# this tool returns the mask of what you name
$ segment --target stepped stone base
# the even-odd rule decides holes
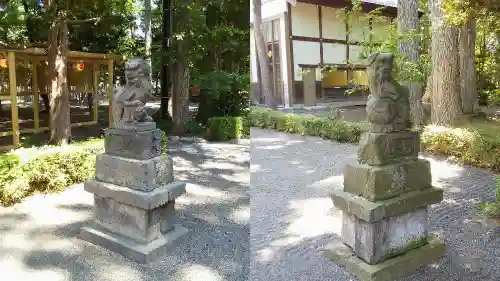
[[[82,228],[79,237],[81,239],[109,250],[122,255],[138,263],[145,264],[156,261],[159,258],[165,256],[169,247],[176,243],[179,243],[181,237],[188,233],[187,229],[177,225],[165,234],[147,244],[139,243],[131,239],[112,233],[97,225],[94,225]]]
[[[335,240],[327,245],[325,249],[326,256],[340,266],[344,267],[361,281],[393,281],[408,274],[421,267],[437,260],[444,255],[445,250],[444,239],[435,234],[428,235],[428,243],[422,247],[414,249],[404,254],[387,260],[379,264],[371,265],[358,258],[350,247],[346,245],[339,239]]]
[[[342,222],[342,241],[351,248],[353,249],[357,257],[370,264],[376,264],[408,251],[425,245],[427,236],[428,217],[427,208],[423,208],[397,216],[385,218],[374,223],[368,223],[344,212]]]

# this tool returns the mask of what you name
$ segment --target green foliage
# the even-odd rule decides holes
[[[194,79],[193,83],[200,86],[200,102],[196,120],[205,125],[211,117],[232,116],[244,116],[249,106],[249,74],[242,75],[224,72],[209,72]]]
[[[290,133],[295,133],[303,135],[317,136],[326,139],[334,140],[342,142],[349,142],[353,143],[359,141],[360,135],[364,128],[364,124],[339,119],[333,120],[327,117],[309,116],[291,114],[287,114],[282,112],[269,109],[257,108],[252,108],[249,114],[250,122],[252,126]]]
[[[500,138],[497,136],[489,136],[472,128],[450,128],[431,126],[427,126],[421,134],[421,145],[422,149],[431,152],[447,155],[457,162],[490,169],[496,171],[500,171]]]
[[[497,180],[496,188],[495,193],[495,201],[491,202],[483,202],[476,204],[479,209],[479,210],[484,216],[493,218],[498,219],[500,219],[500,177],[498,177]]]
[[[48,147],[28,149],[18,151],[18,154],[12,152],[5,154],[0,157],[0,169],[2,173],[0,177],[0,204],[5,205],[11,205],[36,192],[48,193],[61,191],[73,184],[81,182],[87,179],[93,174],[95,166],[95,155],[103,152],[103,143],[101,139],[96,139],[85,142],[69,146],[63,149],[55,147]],[[26,158],[22,161],[19,159]]]
[[[234,117],[228,116],[223,117],[214,117],[209,119],[207,129],[207,139],[213,141],[225,141],[235,139],[240,139],[245,136],[249,136],[249,129],[248,122],[246,122],[244,117],[240,116]]]

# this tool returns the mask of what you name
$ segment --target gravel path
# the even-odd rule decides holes
[[[357,280],[323,256],[322,248],[340,233],[340,211],[335,209],[328,196],[331,191],[342,186],[342,171],[346,161],[356,157],[356,146],[347,144],[341,144],[316,138],[274,132],[258,129],[252,129],[251,156],[251,201],[250,205],[251,215],[250,252],[251,268],[250,281],[288,281],[292,280],[331,281],[346,281]],[[493,199],[495,184],[495,175],[482,169],[453,165],[435,157],[426,157],[431,161],[434,185],[445,190],[445,199],[442,203],[432,206],[430,210],[430,222],[432,231],[444,232],[447,246],[446,256],[436,263],[424,267],[400,281],[420,281],[424,280],[441,281],[496,281],[500,280],[500,230],[493,222],[484,220],[478,217],[474,208],[475,202]]]
[[[191,231],[185,236],[182,243],[173,248],[170,254],[156,263],[148,265],[138,265],[120,256],[76,238],[81,226],[88,223],[92,217],[93,195],[85,192],[81,183],[60,194],[47,196],[37,195],[13,207],[0,209],[0,280],[11,281],[185,281],[241,281],[248,280],[249,268],[249,192],[249,145],[219,144],[200,143],[172,145],[171,154],[174,158],[176,177],[187,182],[187,194],[177,200],[178,222]]]

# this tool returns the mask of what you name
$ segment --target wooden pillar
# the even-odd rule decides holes
[[[99,68],[100,64],[95,64],[93,65],[92,70],[92,116],[92,121],[98,122],[98,102],[97,93],[99,81]]]
[[[32,62],[32,90],[34,98],[33,102],[34,120],[34,128],[38,133],[39,127],[40,129],[39,110],[39,94],[38,73],[38,60],[34,59]]]
[[[8,52],[8,62],[9,84],[9,88],[11,103],[12,128],[13,135],[13,143],[14,147],[19,147],[20,145],[19,119],[18,118],[17,94],[16,70],[15,54],[12,52]]]
[[[113,108],[112,108],[114,89],[114,64],[113,60],[108,60],[107,71],[108,69],[108,92],[107,90],[108,96],[108,105],[109,123],[110,127],[113,123]]]
[[[307,70],[303,76],[304,96],[304,106],[308,107],[317,105],[316,104],[316,67],[312,67],[308,69]]]

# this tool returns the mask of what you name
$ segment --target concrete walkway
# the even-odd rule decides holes
[[[357,280],[323,256],[322,250],[325,245],[340,233],[341,220],[340,211],[334,208],[329,197],[330,192],[342,186],[342,172],[346,161],[356,158],[356,146],[348,144],[341,144],[316,138],[274,132],[258,129],[252,129],[251,158],[251,196],[250,213],[251,272],[250,281],[288,281],[292,280],[311,281],[353,281]],[[500,230],[494,223],[478,218],[474,206],[476,202],[493,199],[496,179],[495,175],[482,169],[453,165],[434,157],[430,157],[432,168],[434,185],[445,190],[445,199],[442,203],[432,206],[430,210],[430,218],[431,230],[443,233],[446,238],[447,249],[446,256],[435,264],[428,265],[400,281],[479,281],[500,281]]]
[[[77,185],[60,194],[47,196],[37,195],[13,207],[0,208],[0,280],[11,281],[209,281],[241,281],[248,280],[249,268],[249,196],[248,192],[249,178],[249,146],[229,144],[183,144],[170,149],[174,158],[176,177],[187,182],[187,193],[177,201],[179,223],[191,230],[181,244],[174,248],[170,254],[156,263],[148,265],[138,265],[120,256],[76,238],[81,226],[89,222],[92,217],[93,195],[84,191],[82,185]]]

